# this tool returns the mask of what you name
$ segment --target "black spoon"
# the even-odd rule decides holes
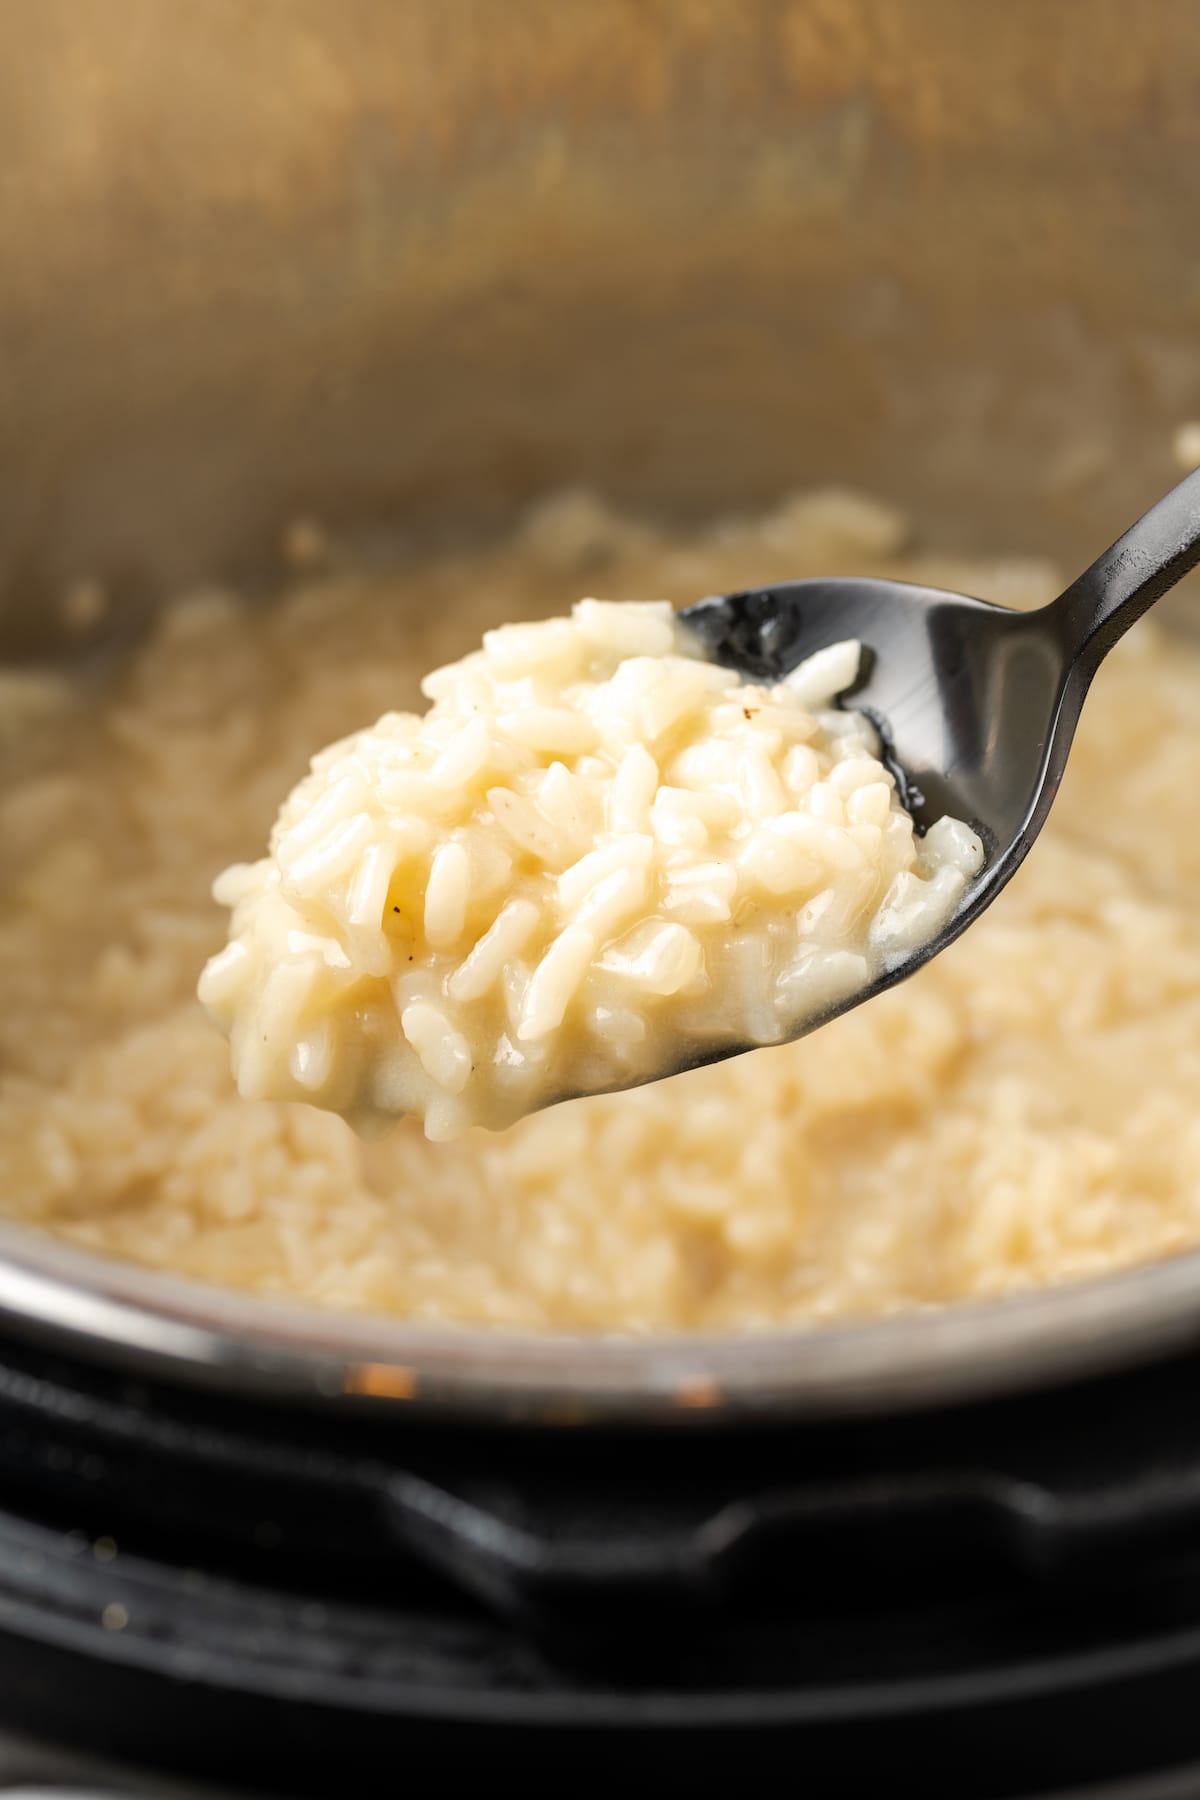
[[[944,928],[931,941],[887,966],[868,987],[852,995],[823,1017],[847,1010],[912,973],[958,937],[1000,893],[1031,848],[1057,793],[1087,689],[1104,655],[1141,615],[1200,561],[1200,475],[1198,469],[1167,494],[1050,605],[1025,613],[953,593],[880,579],[814,579],[708,598],[679,614],[710,659],[757,680],[779,680],[806,657],[836,641],[857,638],[865,648],[864,677],[844,700],[876,723],[903,798],[922,830],[947,813],[969,822],[983,839],[987,861]]]

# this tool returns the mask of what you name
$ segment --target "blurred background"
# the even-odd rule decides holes
[[[0,25],[0,595],[24,604],[82,573],[140,585],[243,570],[275,543],[281,518],[315,511],[338,530],[386,519],[409,531],[486,526],[535,491],[581,479],[634,506],[694,513],[765,500],[813,481],[859,484],[901,502],[940,544],[1087,555],[1177,476],[1171,437],[1200,411],[1200,23],[1193,0],[1008,0],[1000,7],[927,0],[524,0],[3,0]]]

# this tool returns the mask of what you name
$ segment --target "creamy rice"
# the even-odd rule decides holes
[[[243,1098],[309,1100],[369,1131],[405,1113],[422,1118],[428,1138],[447,1141],[474,1125],[499,1128],[551,1101],[632,1086],[738,1048],[795,1037],[923,945],[948,920],[984,855],[966,824],[944,817],[919,841],[866,719],[833,703],[858,678],[860,645],[831,644],[765,687],[705,660],[668,603],[584,600],[568,616],[487,631],[481,650],[424,678],[427,714],[394,712],[320,752],[277,818],[268,857],[225,871],[213,893],[233,910],[230,944],[206,965],[198,995],[232,1040],[233,1067]]]
[[[93,1249],[267,1294],[293,1294],[329,1307],[540,1326],[740,1328],[884,1312],[1077,1277],[1200,1244],[1200,820],[1200,656],[1144,623],[1112,653],[1089,702],[1060,800],[1035,854],[986,917],[915,979],[804,1039],[631,1092],[554,1107],[504,1131],[430,1145],[414,1120],[368,1145],[329,1112],[237,1097],[224,1045],[193,996],[197,971],[222,942],[223,920],[208,891],[218,869],[259,855],[281,796],[303,773],[310,750],[417,698],[418,673],[460,655],[503,618],[554,612],[566,591],[694,596],[808,573],[883,572],[1027,605],[1052,597],[1058,573],[1042,564],[969,562],[906,551],[901,518],[857,497],[802,495],[761,518],[676,536],[619,520],[582,495],[541,507],[507,545],[370,574],[330,566],[259,610],[220,592],[194,595],[171,611],[124,672],[83,705],[54,680],[9,676],[0,695],[0,985],[0,1203],[11,1216]]]

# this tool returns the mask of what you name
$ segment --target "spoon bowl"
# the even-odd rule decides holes
[[[1030,850],[1058,792],[1087,689],[1106,652],[1143,613],[1200,561],[1200,475],[1197,469],[1152,508],[1051,604],[1025,613],[963,595],[894,581],[847,578],[801,581],[703,599],[679,616],[708,658],[758,681],[780,680],[806,657],[839,640],[857,638],[865,649],[859,681],[840,701],[866,714],[875,726],[902,798],[922,832],[947,813],[968,822],[984,842],[985,863],[942,930],[914,951],[889,961],[869,985],[802,1026],[805,1032],[912,974],[955,940],[1000,893]]]

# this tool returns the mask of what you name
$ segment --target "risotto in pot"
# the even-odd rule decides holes
[[[226,935],[211,883],[222,868],[259,858],[282,794],[303,777],[314,747],[417,704],[421,673],[461,656],[504,619],[552,617],[578,592],[686,603],[703,593],[813,574],[884,573],[1032,606],[1061,585],[1048,565],[939,558],[908,547],[904,521],[885,507],[845,493],[798,495],[766,515],[681,536],[618,517],[582,493],[545,501],[503,545],[400,562],[386,573],[341,563],[334,547],[266,606],[218,590],[183,596],[119,672],[86,692],[44,673],[0,676],[0,1206],[14,1218],[94,1250],[254,1291],[418,1318],[603,1329],[746,1328],[893,1311],[1081,1276],[1200,1244],[1200,838],[1190,818],[1200,775],[1200,656],[1145,621],[1115,651],[1087,708],[1061,798],[1034,855],[979,925],[911,981],[804,1039],[624,1093],[571,1101],[507,1127],[430,1143],[416,1118],[367,1143],[330,1110],[237,1094],[224,1044],[194,998],[197,975]],[[683,878],[671,947],[686,987],[685,936],[696,942],[722,884]],[[660,808],[681,869],[705,861],[683,797]],[[894,803],[885,792],[848,805],[858,788],[844,776],[839,819],[885,831]],[[771,892],[787,848],[746,874]],[[571,907],[616,873],[591,869]],[[322,546],[303,532],[292,544],[311,566]],[[563,822],[577,797],[555,776]],[[461,921],[434,908],[433,937]],[[654,795],[628,776],[629,805]],[[406,1040],[421,1063],[422,1018]],[[677,797],[706,786],[673,779]]]

